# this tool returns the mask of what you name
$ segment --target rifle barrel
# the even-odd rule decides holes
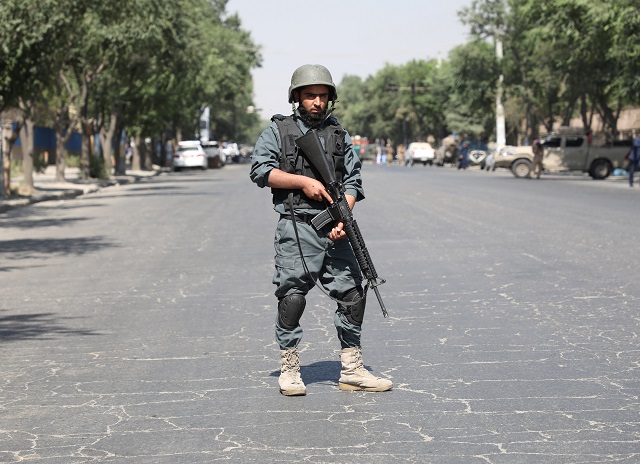
[[[377,285],[376,285],[372,287],[375,293],[380,306],[383,314],[383,317],[388,317],[388,315],[387,311],[377,287]]]

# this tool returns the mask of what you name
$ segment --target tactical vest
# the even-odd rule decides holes
[[[295,144],[295,140],[303,134],[293,117],[276,114],[271,119],[278,127],[282,146],[279,161],[279,169],[288,173],[302,175],[323,181]],[[318,135],[321,141],[324,141],[325,152],[331,155],[330,162],[336,173],[336,179],[342,180],[344,175],[345,139],[346,132],[334,117],[330,117],[325,122],[325,128],[318,130]],[[294,209],[316,209],[320,210],[325,208],[324,203],[310,199],[299,190],[280,189],[272,188],[273,200],[274,204],[280,203],[287,199],[289,193],[293,193],[293,203]]]

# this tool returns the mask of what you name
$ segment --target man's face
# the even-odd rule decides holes
[[[323,114],[327,108],[328,104],[330,91],[328,86],[316,84],[303,87],[299,90],[299,103],[309,114],[318,116]]]

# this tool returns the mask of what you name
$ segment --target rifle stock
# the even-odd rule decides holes
[[[367,286],[371,286],[375,293],[384,317],[389,316],[377,287],[386,281],[383,279],[379,279],[361,233],[344,195],[344,188],[341,182],[336,181],[335,171],[330,164],[316,130],[312,130],[295,140],[296,145],[302,150],[307,160],[319,173],[333,201],[327,208],[312,219],[313,226],[318,230],[332,221],[343,222],[344,230],[361,269],[363,275],[368,282]]]

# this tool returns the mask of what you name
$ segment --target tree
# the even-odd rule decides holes
[[[450,54],[450,61],[447,71],[448,88],[450,93],[448,109],[446,113],[447,126],[453,131],[461,133],[472,134],[480,138],[485,138],[494,132],[495,113],[493,109],[496,95],[496,77],[499,73],[497,60],[492,46],[485,41],[476,40],[455,48]]]
[[[64,31],[68,30],[72,21],[64,7],[58,0],[4,0],[0,5],[0,20],[4,26],[0,30],[0,62],[4,64],[0,69],[0,111],[8,107],[19,108],[20,116],[11,134],[6,137],[9,147],[8,153],[4,153],[4,182],[6,194],[10,194],[11,149],[19,134],[23,134],[21,139],[26,194],[33,190],[33,131],[35,112],[46,89],[55,77],[51,72],[56,50],[64,48]]]

